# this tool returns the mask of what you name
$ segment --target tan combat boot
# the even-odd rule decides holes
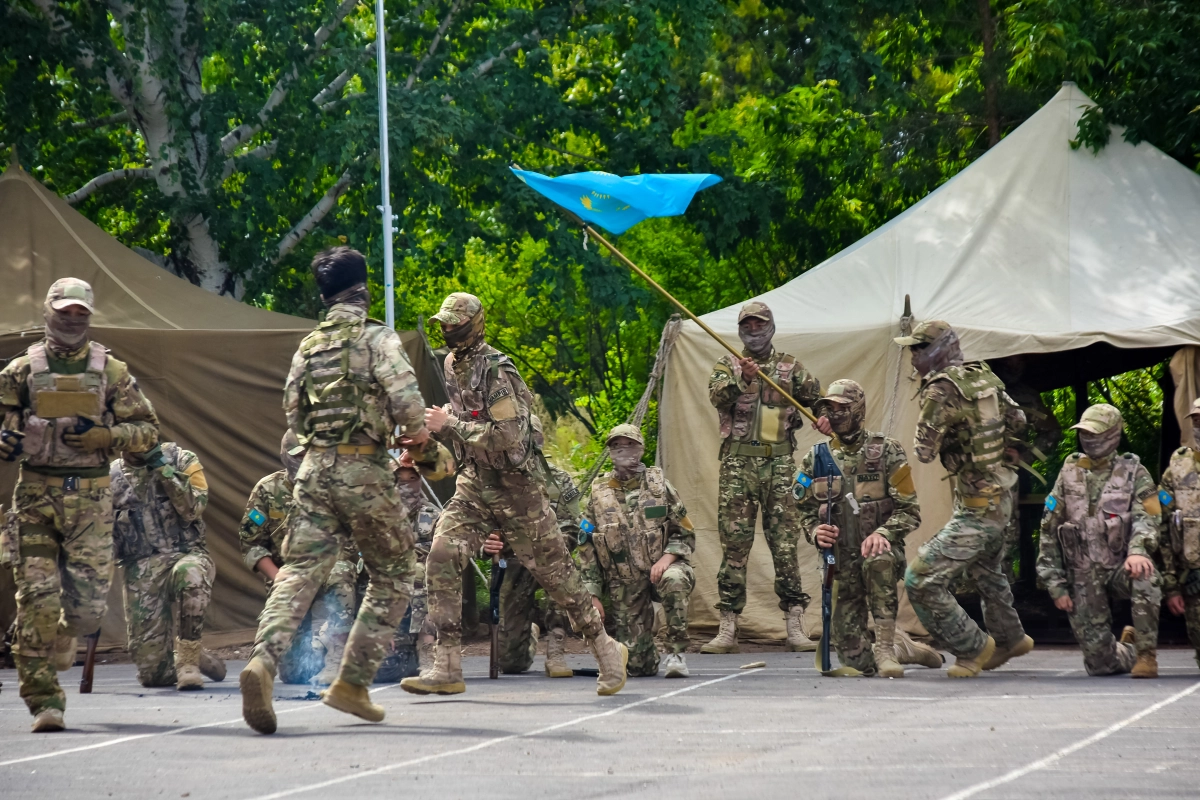
[[[243,718],[252,729],[262,734],[273,734],[278,727],[272,704],[274,673],[263,658],[255,655],[247,664],[239,676],[240,691],[242,696]]]
[[[69,637],[62,634],[57,634],[54,646],[53,661],[56,671],[65,671],[70,669],[75,665],[78,645],[77,637]]]
[[[329,687],[321,693],[322,702],[326,705],[343,712],[353,715],[370,722],[380,722],[384,720],[385,714],[383,707],[372,703],[367,687],[349,683],[337,677]]]
[[[1035,642],[1030,636],[1025,635],[1017,644],[1010,648],[1003,648],[997,647],[991,658],[984,664],[983,669],[989,671],[997,668],[1013,658],[1019,657],[1029,653],[1034,649]]]
[[[1155,649],[1139,654],[1136,662],[1131,671],[1131,677],[1137,679],[1150,679],[1158,677],[1158,668]]]
[[[901,665],[914,664],[934,669],[940,669],[944,664],[944,658],[938,651],[926,644],[912,639],[908,633],[897,626],[895,630],[894,640],[896,659]]]
[[[573,671],[567,664],[565,660],[565,631],[560,628],[552,628],[547,637],[547,652],[545,662],[545,674],[551,678],[569,678],[573,676]]]
[[[811,652],[817,649],[819,643],[810,639],[803,630],[804,608],[800,606],[793,606],[788,612],[786,619],[786,625],[787,637],[785,650],[792,652]]]
[[[349,634],[332,634],[325,643],[324,661],[322,670],[311,679],[311,684],[319,686],[329,686],[337,679],[347,640]]]
[[[987,636],[984,647],[978,653],[971,657],[958,656],[954,665],[949,668],[946,673],[949,678],[975,678],[981,673],[984,664],[990,660],[996,649],[996,644],[993,637]]]
[[[434,657],[433,653],[434,649],[434,642],[431,640],[419,640],[417,646],[419,674],[425,672],[431,669],[433,665]]]
[[[199,667],[201,674],[213,681],[219,682],[225,679],[227,673],[225,661],[210,651],[202,649],[199,662]]]
[[[47,708],[42,710],[36,715],[31,727],[32,733],[39,733],[58,732],[64,730],[65,726],[63,714],[62,710],[51,708]]]
[[[624,687],[627,677],[628,648],[614,639],[602,630],[599,636],[587,642],[597,662],[599,669],[597,681],[597,694],[604,696],[616,694]]]
[[[1132,645],[1136,643],[1136,629],[1132,626],[1124,626],[1119,641],[1122,643]]]
[[[718,633],[712,640],[701,647],[701,653],[708,654],[718,654],[739,653],[737,640],[738,614],[724,609],[720,614],[720,625]]]
[[[894,644],[894,637],[896,625],[894,620],[882,621],[877,619],[875,625],[875,641],[872,648],[878,675],[884,678],[904,678],[904,670],[896,659]]]
[[[177,679],[176,689],[181,691],[198,690],[204,687],[203,677],[199,668],[202,646],[200,640],[184,640],[175,638],[174,662]]]
[[[421,672],[419,676],[404,678],[401,682],[401,688],[410,693],[422,695],[435,694],[444,695],[466,692],[461,667],[461,654],[459,646],[435,645],[433,663],[429,670]]]

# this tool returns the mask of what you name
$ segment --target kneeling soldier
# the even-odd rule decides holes
[[[1193,403],[1190,415],[1192,423],[1193,448],[1181,447],[1173,455],[1168,470],[1163,474],[1159,495],[1163,510],[1160,552],[1163,562],[1164,592],[1167,598],[1167,607],[1175,616],[1184,615],[1189,639],[1196,652],[1197,662],[1200,666],[1200,399]]]
[[[658,673],[659,657],[652,633],[654,599],[662,603],[666,622],[666,678],[688,677],[684,653],[688,644],[687,617],[689,598],[694,585],[694,573],[687,561],[695,546],[695,533],[679,496],[658,467],[647,468],[641,463],[645,441],[637,427],[625,423],[612,429],[606,441],[615,469],[595,479],[581,526],[579,556],[583,569],[584,583],[597,610],[603,613],[599,596],[606,581],[616,625],[616,639],[629,648],[628,673],[633,676],[652,676]]]
[[[1086,671],[1091,675],[1131,672],[1134,678],[1157,678],[1156,650],[1162,582],[1149,556],[1157,547],[1160,503],[1153,480],[1135,454],[1115,454],[1123,431],[1120,410],[1106,403],[1088,407],[1077,426],[1082,452],[1068,457],[1046,502],[1041,525],[1040,552],[1036,568],[1038,577],[1048,589],[1056,607],[1068,613],[1072,630],[1083,652]],[[1126,628],[1119,642],[1113,636],[1110,597],[1132,599],[1133,628]]]

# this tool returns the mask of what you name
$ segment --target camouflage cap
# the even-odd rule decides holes
[[[1121,426],[1123,421],[1121,413],[1115,406],[1104,403],[1100,403],[1091,406],[1085,410],[1079,422],[1071,428],[1081,430],[1096,434],[1101,434],[1111,429],[1115,426]]]
[[[749,301],[743,305],[739,313],[738,320],[739,325],[745,320],[749,318],[758,318],[768,322],[773,321],[773,313],[767,305],[760,301]]]
[[[1200,415],[1200,397],[1193,402],[1190,410],[1186,416],[1191,416]]]
[[[53,310],[60,311],[71,305],[77,305],[86,309],[89,314],[94,312],[94,297],[92,289],[88,283],[76,278],[62,278],[52,284],[47,295],[46,301]]]
[[[861,386],[855,381],[848,379],[842,379],[832,382],[825,393],[817,402],[833,402],[841,404],[853,404],[864,400],[865,394]]]
[[[610,443],[615,439],[619,437],[624,437],[635,441],[640,444],[645,445],[644,438],[639,428],[631,424],[625,423],[616,426],[611,430],[606,438],[606,444]]]
[[[442,324],[453,327],[463,324],[477,315],[482,308],[482,303],[476,296],[463,292],[454,292],[447,296],[441,305],[438,313],[434,314],[431,318],[437,320]]]
[[[928,320],[917,324],[909,336],[895,338],[894,341],[901,346],[910,346],[923,343],[933,342],[952,329],[949,323],[942,320]]]

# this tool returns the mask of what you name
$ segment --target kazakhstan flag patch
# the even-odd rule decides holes
[[[256,525],[260,526],[265,522],[266,518],[259,509],[252,509],[248,515],[249,520]]]
[[[1165,490],[1159,490],[1158,495],[1159,502],[1164,507],[1171,505],[1173,502],[1173,496]]]
[[[1045,507],[1047,511],[1053,512],[1056,508],[1058,504],[1058,500],[1052,495],[1048,495],[1045,501]]]

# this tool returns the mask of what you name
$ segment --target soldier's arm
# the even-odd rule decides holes
[[[489,409],[490,420],[451,418],[443,429],[451,439],[470,447],[489,452],[503,452],[514,448],[528,438],[530,411],[523,392],[518,391],[525,386],[514,370],[506,366],[496,370],[489,369],[489,377],[485,385],[485,400]]]
[[[27,393],[23,392],[28,374],[28,359],[24,356],[20,356],[11,360],[0,372],[0,429],[18,431],[21,426],[21,410],[23,405],[22,396]]]
[[[923,463],[930,463],[938,457],[948,425],[949,407],[953,403],[956,393],[949,381],[937,379],[922,391],[922,404],[914,438],[914,452],[918,460]]]
[[[302,391],[304,391],[303,378],[306,362],[301,352],[297,350],[293,357],[284,386],[283,408],[288,427],[299,436],[302,432],[300,404]]]
[[[733,369],[729,362],[728,358],[723,358],[715,365],[709,381],[709,395],[711,404],[717,409],[731,407],[736,401],[738,396],[749,390],[749,385],[734,375]]]
[[[1068,594],[1067,574],[1059,541],[1058,529],[1065,519],[1065,508],[1060,477],[1047,498],[1041,524],[1039,539],[1039,552],[1035,569],[1039,579],[1055,601]]]
[[[801,364],[797,362],[792,378],[792,386],[789,387],[793,397],[807,408],[812,409],[820,398],[822,394],[819,380]]]
[[[802,496],[797,502],[797,507],[800,530],[809,544],[815,544],[813,539],[812,532],[821,521],[819,517],[819,504],[812,495],[810,491],[804,490]],[[813,460],[812,449],[806,452],[797,474],[811,477],[812,473]],[[793,482],[793,489],[799,485]]]
[[[406,436],[418,435],[424,428],[424,400],[420,392],[415,374],[403,350],[399,335],[387,328],[381,328],[373,344],[372,372],[375,379],[383,388],[387,396],[388,410],[392,419]]]
[[[1169,468],[1163,473],[1159,494],[1162,511],[1159,529],[1159,547],[1158,552],[1161,560],[1164,596],[1181,594],[1181,563],[1174,549],[1170,531],[1171,517],[1176,508],[1175,500],[1176,494],[1173,471]]]
[[[668,481],[664,481],[665,485],[668,510],[667,542],[664,549],[665,553],[673,554],[682,560],[688,560],[695,550],[695,532],[693,524],[688,517],[686,509],[674,487]]]
[[[159,420],[150,402],[143,394],[124,363],[110,357],[108,365],[109,377],[107,404],[115,420],[110,430],[112,437],[111,450],[118,452],[144,452],[154,447],[158,440]]]
[[[165,465],[155,470],[157,478],[180,517],[189,523],[200,519],[208,503],[208,487],[202,465],[195,453],[180,449],[177,465]]]
[[[919,527],[921,521],[919,505],[911,470],[903,448],[898,443],[888,442],[886,454],[887,484],[887,492],[894,505],[893,511],[889,518],[878,530],[893,544],[902,544],[906,536]]]
[[[581,573],[581,580],[586,591],[594,597],[600,597],[602,593],[603,581],[602,571],[597,557],[591,535],[595,530],[595,515],[590,496],[580,524],[579,546],[576,553]]]
[[[1027,426],[1027,419],[1025,413],[1015,401],[1005,392],[1001,390],[1000,395],[1001,406],[1005,422],[1005,437],[1007,441],[1015,442],[1020,446],[1025,445],[1024,436]]]
[[[271,557],[271,542],[268,529],[270,506],[261,480],[252,491],[239,527],[239,545],[245,565],[254,573],[259,560]]]
[[[555,512],[560,530],[564,537],[568,550],[572,550],[577,545],[579,526],[582,515],[579,502],[580,494],[574,485],[572,478],[565,472],[552,466],[552,479],[558,483],[561,494]]]
[[[1128,550],[1128,555],[1139,555],[1149,557],[1158,550],[1158,532],[1162,511],[1157,492],[1157,487],[1149,473],[1143,465],[1139,465],[1135,479],[1134,493],[1135,497],[1132,507],[1132,533]]]

